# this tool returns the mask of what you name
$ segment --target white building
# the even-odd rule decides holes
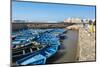
[[[81,19],[79,18],[68,18],[64,20],[64,22],[73,23],[81,23]]]

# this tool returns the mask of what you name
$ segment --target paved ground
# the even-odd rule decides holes
[[[94,61],[95,59],[95,33],[91,33],[91,34],[90,36],[89,32],[87,32],[84,28],[80,28],[79,31],[79,61]]]

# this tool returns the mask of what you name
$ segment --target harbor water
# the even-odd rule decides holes
[[[77,56],[78,52],[78,30],[69,30],[64,34],[66,35],[66,39],[63,40],[62,44],[61,44],[59,49],[56,54],[47,60],[47,64],[50,64],[53,63],[51,64],[55,63],[59,63],[72,62],[76,62],[78,58]]]

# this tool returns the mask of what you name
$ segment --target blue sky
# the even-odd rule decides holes
[[[67,5],[59,4],[51,4],[41,3],[27,2],[12,2],[12,20],[21,20],[36,21],[53,21],[58,22],[62,21],[66,18],[73,17],[71,18],[76,18],[89,19],[87,18],[91,19],[94,19],[95,17],[95,6],[87,6],[73,5],[65,4]]]

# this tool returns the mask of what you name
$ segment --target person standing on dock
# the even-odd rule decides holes
[[[82,21],[83,23],[83,27],[88,33],[88,24],[87,19],[86,21]]]
[[[89,32],[92,33],[94,32],[94,26],[92,21],[89,21]]]

